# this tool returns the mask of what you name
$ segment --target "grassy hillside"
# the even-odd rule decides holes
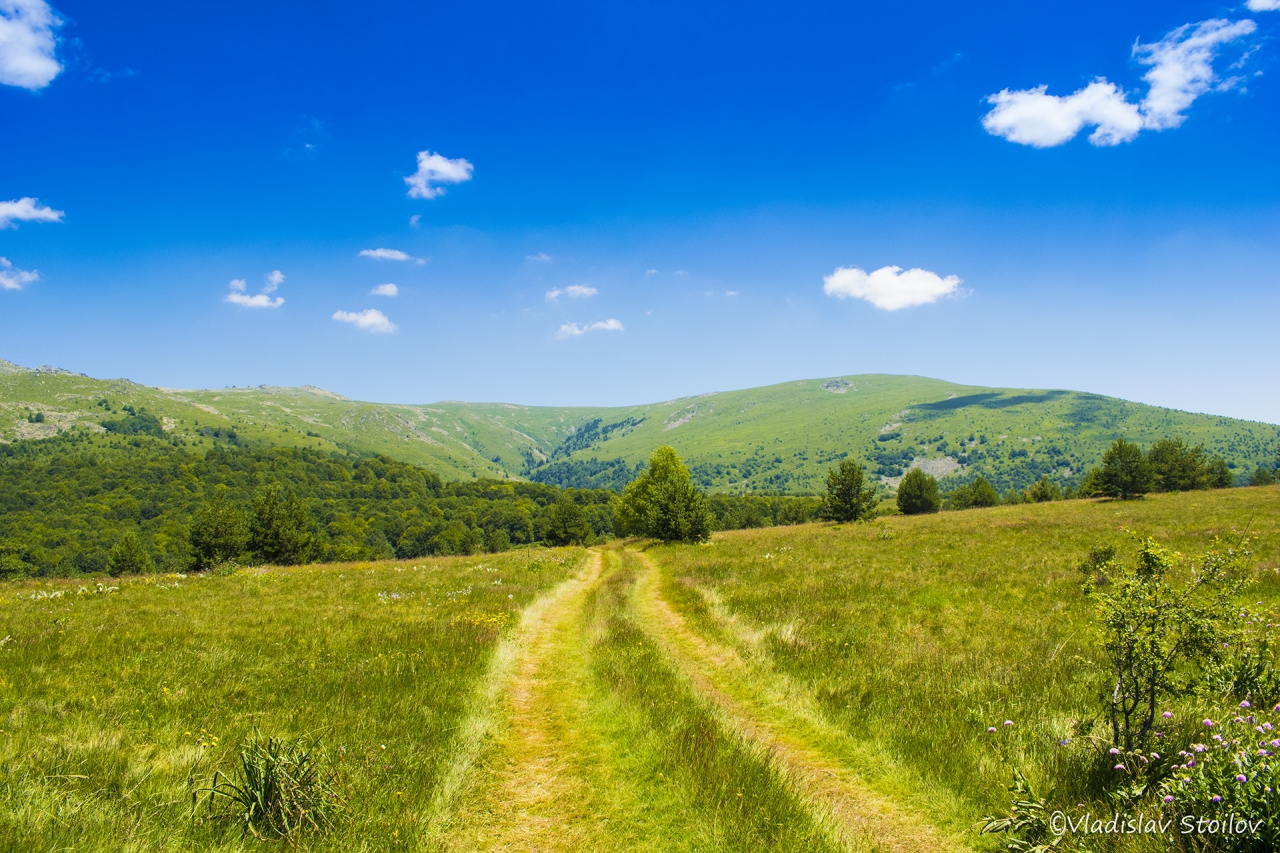
[[[510,477],[581,487],[624,484],[657,445],[671,443],[705,486],[716,491],[819,491],[828,466],[849,454],[891,483],[912,463],[960,482],[982,473],[1001,491],[1025,485],[1045,474],[1064,484],[1074,482],[1118,436],[1146,445],[1163,437],[1181,437],[1222,457],[1241,475],[1274,458],[1280,435],[1275,425],[1177,411],[1074,391],[1003,389],[963,386],[926,378],[875,375],[809,380],[628,407],[564,408],[446,402],[424,405],[389,405],[355,401],[315,388],[256,388],[190,391],[149,388],[125,380],[105,381],[62,372],[0,369],[0,440],[44,436],[78,423],[93,427],[129,406],[163,418],[166,429],[206,448],[234,433],[238,441],[374,452],[430,468],[445,478]],[[36,413],[44,414],[42,423],[29,422]]]

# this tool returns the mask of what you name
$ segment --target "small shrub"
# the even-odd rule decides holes
[[[260,839],[293,837],[302,831],[319,831],[330,825],[343,802],[323,761],[323,753],[305,739],[288,742],[282,739],[254,734],[241,745],[237,765],[231,774],[215,772],[211,786],[193,793],[193,809],[198,806],[199,793],[207,794],[210,817],[230,820],[241,826],[243,834],[251,834]]]

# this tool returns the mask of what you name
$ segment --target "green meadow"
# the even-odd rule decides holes
[[[827,523],[717,533],[705,546],[621,541],[589,549],[523,549],[492,555],[293,567],[228,568],[204,575],[11,582],[0,589],[0,848],[19,850],[649,850],[653,851],[1000,850],[1008,839],[978,831],[985,817],[1007,815],[1015,770],[1053,807],[1110,810],[1100,695],[1107,686],[1091,605],[1081,589],[1080,562],[1100,543],[1132,556],[1138,532],[1192,556],[1251,530],[1247,606],[1259,614],[1280,603],[1280,486],[1154,495],[1134,501],[1059,501],[835,525]],[[218,779],[242,780],[241,748],[269,737],[302,744],[324,782],[323,820],[278,839],[245,829],[230,801],[207,793]],[[1190,743],[1204,704],[1185,698],[1167,703],[1170,744]],[[1171,842],[1149,837],[1107,837],[1055,849],[1162,850]],[[1136,807],[1160,810],[1155,792],[1147,792]]]

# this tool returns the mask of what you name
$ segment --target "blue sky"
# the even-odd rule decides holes
[[[800,378],[867,372],[912,373],[976,384],[1084,389],[1175,407],[1280,422],[1280,334],[1280,3],[860,4],[136,3],[0,0],[0,317],[0,358],[173,387],[308,383],[379,401],[498,400],[537,404],[625,404]]]

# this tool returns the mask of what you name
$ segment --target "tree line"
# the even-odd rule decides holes
[[[528,544],[588,544],[623,533],[616,519],[621,496],[611,489],[568,489],[546,484],[482,479],[447,483],[429,470],[383,457],[296,448],[218,446],[204,453],[173,445],[142,430],[121,429],[101,436],[74,430],[52,438],[0,444],[0,577],[38,577],[205,569],[223,562],[288,564],[401,558],[500,551]],[[701,501],[708,515],[688,532],[807,522],[816,515],[817,498],[718,495]]]

